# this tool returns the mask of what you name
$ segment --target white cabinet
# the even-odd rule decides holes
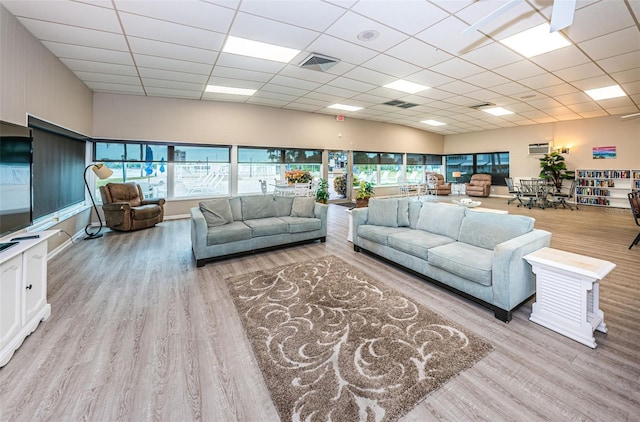
[[[57,230],[37,232],[39,237],[35,239],[24,240],[0,253],[0,368],[8,362],[27,336],[35,330],[41,321],[45,320],[50,316],[51,308],[47,301],[47,244],[46,239],[56,234]]]

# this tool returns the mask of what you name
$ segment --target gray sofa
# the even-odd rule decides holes
[[[354,250],[370,252],[493,310],[497,319],[507,322],[511,320],[512,312],[535,293],[535,282],[530,266],[522,257],[538,249],[550,245],[551,233],[534,228],[535,219],[523,216],[483,212],[443,203],[412,201],[406,198],[380,199],[371,198],[368,208],[358,208],[352,210]]]
[[[290,197],[267,195],[249,195],[224,198],[218,198],[200,202],[199,207],[191,208],[191,233],[192,249],[198,267],[204,266],[206,262],[228,256],[252,252],[277,246],[302,242],[319,240],[323,243],[326,239],[327,221],[327,205],[316,203],[314,197]]]

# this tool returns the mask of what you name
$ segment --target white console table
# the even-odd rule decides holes
[[[532,265],[532,269],[536,276],[536,301],[532,306],[530,320],[557,332],[592,348],[597,347],[593,334],[594,330],[606,333],[607,329],[604,319],[604,314],[599,308],[599,283],[616,265],[611,262],[546,247],[523,257]]]
[[[0,253],[0,367],[4,366],[10,359],[23,342],[25,338],[35,330],[41,321],[45,320],[51,315],[51,308],[47,301],[47,239],[59,233],[59,229],[39,232],[17,234],[12,237],[38,235],[38,238],[23,240]],[[10,240],[2,240],[3,243]]]
[[[346,209],[345,211],[348,215],[348,228],[347,239],[349,242],[353,242],[353,222],[352,209]]]

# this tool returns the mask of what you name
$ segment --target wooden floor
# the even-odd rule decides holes
[[[601,304],[609,334],[596,333],[597,349],[592,349],[530,322],[531,302],[519,309],[509,325],[496,320],[490,311],[362,253],[355,253],[346,239],[347,217],[344,206],[330,205],[328,242],[287,248],[196,267],[190,249],[189,220],[166,221],[154,228],[126,234],[109,232],[99,240],[81,241],[49,261],[49,298],[53,313],[24,343],[0,373],[0,421],[275,421],[279,420],[224,282],[225,277],[334,253],[382,281],[491,341],[496,349],[470,369],[448,382],[405,416],[404,421],[454,421],[477,420],[500,421],[638,421],[640,405],[640,248],[626,249],[638,231],[628,210],[582,207],[578,212],[564,209],[529,210],[506,204],[505,198],[485,198],[482,205],[536,217],[536,227],[552,231],[552,247],[613,261],[618,267],[601,283]]]

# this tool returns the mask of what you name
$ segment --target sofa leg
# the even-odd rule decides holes
[[[196,260],[196,266],[199,267],[203,267],[205,265],[206,261],[207,260]]]
[[[362,249],[358,246],[354,244],[354,246],[353,247],[355,252],[360,252],[361,250]]]
[[[510,323],[509,322],[512,318],[512,312],[501,309],[495,308],[494,311],[495,318],[496,318],[506,323]]]
[[[321,237],[320,240],[321,243],[325,243],[326,241],[326,237]]]

